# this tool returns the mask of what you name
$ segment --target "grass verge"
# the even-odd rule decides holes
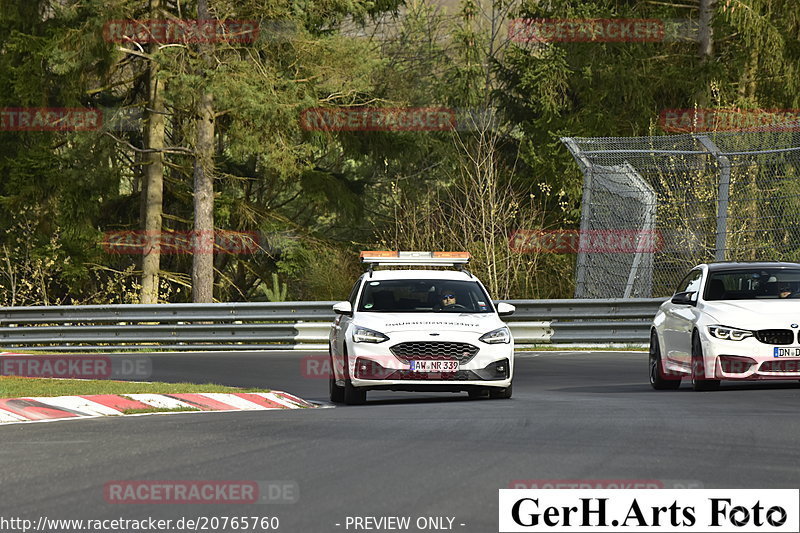
[[[216,392],[227,393],[271,392],[267,388],[239,388],[213,384],[174,383],[154,382],[131,382],[103,380],[54,379],[7,376],[0,376],[0,398],[37,397],[46,397],[72,395],[125,394],[150,393],[157,394],[194,393]]]

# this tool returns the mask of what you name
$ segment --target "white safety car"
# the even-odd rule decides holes
[[[660,306],[651,327],[649,358],[649,379],[653,389],[678,389],[683,378],[690,378],[695,391],[718,389],[721,380],[782,380],[800,378],[800,264],[776,262],[723,262],[700,265],[691,270],[681,282],[672,298]]]
[[[511,398],[514,364],[514,343],[510,330],[499,317],[513,314],[515,308],[506,302],[494,305],[482,283],[465,268],[471,255],[461,252],[381,252],[361,252],[361,261],[369,267],[355,284],[348,299],[333,306],[337,316],[331,328],[329,343],[331,361],[330,396],[332,403],[363,404],[368,390],[468,392],[471,397]],[[401,266],[415,269],[375,269],[379,266]],[[421,267],[450,267],[446,271]]]

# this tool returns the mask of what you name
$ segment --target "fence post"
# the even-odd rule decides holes
[[[584,167],[583,172],[585,176],[583,190],[581,208],[581,217],[579,237],[579,246],[576,263],[576,284],[574,298],[586,298],[586,273],[588,256],[585,250],[588,248],[587,234],[591,217],[590,215],[591,203],[592,179],[593,166],[589,159],[582,154],[580,149],[572,138],[565,137],[560,140],[566,144],[568,148]]]
[[[728,209],[730,189],[731,164],[729,158],[723,154],[712,140],[707,135],[700,135],[696,138],[703,146],[717,161],[720,171],[719,179],[716,224],[716,231],[715,250],[714,257],[715,261],[726,261],[726,246]]]

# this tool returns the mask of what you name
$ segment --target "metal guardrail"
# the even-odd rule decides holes
[[[173,349],[177,350],[248,349],[326,349],[331,320],[336,316],[330,307],[336,302],[278,302],[274,303],[243,303],[16,307],[0,308],[0,347],[8,349],[71,351],[122,349]],[[663,299],[610,299],[606,300],[506,300],[517,307],[516,314],[506,318],[518,345],[561,343],[602,344],[645,344],[649,338],[649,325]]]

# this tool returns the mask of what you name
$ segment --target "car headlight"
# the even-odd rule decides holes
[[[713,337],[726,340],[739,341],[754,335],[752,331],[729,327],[718,325],[713,325],[708,327],[708,331]]]
[[[506,327],[501,327],[501,328],[491,331],[481,336],[479,340],[487,344],[510,343],[511,339],[511,335],[509,329]]]
[[[354,342],[373,343],[380,343],[390,339],[389,337],[377,331],[362,327],[355,327],[352,336]]]

